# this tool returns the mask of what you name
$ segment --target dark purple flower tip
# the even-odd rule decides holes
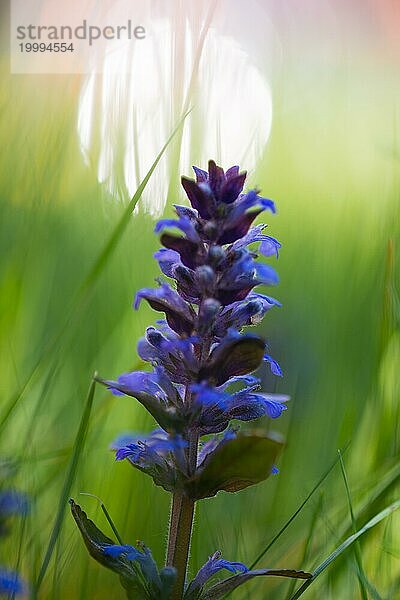
[[[204,179],[196,182],[191,179],[182,176],[181,181],[182,185],[192,206],[204,220],[211,218],[215,208],[215,200],[208,185]]]
[[[256,190],[252,190],[241,196],[231,205],[231,209],[225,220],[224,227],[217,242],[222,245],[232,243],[241,238],[247,234],[252,223],[257,216],[265,210],[269,210],[273,213],[277,212],[273,200],[260,197]]]
[[[197,183],[207,182],[208,180],[208,172],[198,167],[194,166],[192,167],[195,173]]]
[[[215,160],[210,160],[208,164],[208,171],[209,175],[208,180],[210,187],[217,199],[222,188],[225,183],[226,179],[224,171],[221,166],[216,165]]]
[[[244,172],[233,177],[229,178],[223,186],[220,195],[220,200],[226,204],[230,204],[234,202],[239,196],[243,189],[247,174],[248,173]]]
[[[238,165],[234,165],[227,170],[225,174],[227,180],[232,179],[230,178],[236,177],[239,173],[240,168]]]
[[[199,213],[202,218],[208,219],[212,217],[216,207],[216,203],[230,204],[234,202],[242,191],[246,177],[246,172],[239,173],[239,166],[232,167],[226,172],[211,159],[208,166],[208,173],[196,167],[194,169],[196,176],[196,182],[184,177],[182,179],[182,184],[192,205]]]

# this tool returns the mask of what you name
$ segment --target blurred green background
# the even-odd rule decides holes
[[[278,205],[278,215],[268,218],[270,232],[284,243],[277,267],[282,282],[274,293],[284,306],[268,314],[261,329],[286,375],[281,381],[265,375],[265,389],[291,394],[288,410],[273,426],[285,434],[288,444],[279,464],[280,475],[236,495],[224,494],[198,505],[190,566],[191,574],[218,548],[227,559],[251,563],[296,510],[325,471],[337,458],[337,449],[348,446],[344,456],[358,527],[399,496],[399,382],[400,348],[398,277],[400,231],[397,67],[395,61],[341,56],[328,72],[307,82],[307,91],[297,91],[305,65],[295,64],[293,48],[271,81],[274,111],[272,135],[249,179]],[[147,325],[159,318],[144,306],[135,314],[130,305],[137,289],[151,285],[158,271],[151,255],[158,247],[153,218],[138,208],[93,278],[87,278],[127,205],[115,201],[98,181],[95,169],[83,164],[76,128],[80,81],[78,76],[10,76],[5,56],[0,101],[0,333],[0,448],[2,459],[12,464],[12,486],[27,492],[34,502],[29,517],[15,523],[12,536],[2,543],[0,561],[11,566],[19,565],[26,580],[35,583],[47,548],[92,373],[111,378],[138,365],[135,345]],[[111,532],[96,500],[79,493],[93,493],[103,500],[126,544],[142,539],[152,548],[157,561],[163,561],[169,505],[168,495],[126,464],[116,464],[108,444],[120,431],[149,430],[154,425],[133,399],[116,397],[97,387],[87,438],[71,493],[103,530]],[[258,566],[312,569],[352,531],[343,477],[338,464],[288,528],[263,557]],[[123,599],[116,577],[89,559],[68,511],[38,598]],[[400,516],[395,514],[361,540],[361,557],[370,598],[400,599]],[[354,552],[350,550],[305,593],[305,598],[345,600],[360,597]],[[273,579],[247,584],[234,597],[282,599],[290,598],[290,583]],[[176,183],[179,170],[175,148],[169,159],[171,175],[166,214],[172,214],[172,204],[184,198]]]

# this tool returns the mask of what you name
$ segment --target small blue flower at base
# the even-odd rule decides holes
[[[104,554],[111,556],[116,558],[122,555],[129,560],[134,561],[140,560],[144,556],[141,552],[133,546],[129,545],[113,545],[109,546],[103,549]]]
[[[0,594],[9,596],[16,595],[21,595],[26,593],[27,591],[26,585],[17,573],[0,567]]]
[[[6,517],[14,515],[25,515],[29,510],[29,504],[28,497],[23,493],[13,490],[5,490],[0,492],[0,518]]]
[[[166,587],[170,587],[171,583],[171,575],[173,579],[176,572],[174,568],[163,569],[159,571],[158,567],[152,556],[150,549],[142,542],[138,542],[140,549],[130,545],[112,545],[103,547],[103,553],[107,556],[115,558],[122,556],[126,559],[138,563],[147,584],[150,585],[152,592],[151,598],[165,597],[162,593]]]
[[[197,574],[188,587],[187,594],[192,594],[197,590],[201,590],[203,587],[211,577],[221,570],[225,569],[234,574],[239,573],[245,573],[249,570],[247,566],[240,562],[233,562],[223,559],[221,552],[216,551],[200,569]]]

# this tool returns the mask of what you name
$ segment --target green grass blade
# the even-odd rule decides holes
[[[97,496],[93,494],[85,492],[81,492],[80,494],[94,498],[98,501],[103,512],[117,540],[120,545],[125,545],[106,507],[102,500]]]
[[[290,600],[297,600],[316,579],[333,562],[365,533],[377,525],[388,517],[394,512],[400,508],[400,500],[397,500],[379,513],[369,521],[358,531],[349,537],[316,568],[312,573],[312,577],[303,584],[292,597]]]
[[[296,510],[278,532],[266,546],[258,555],[255,559],[250,566],[251,571],[281,536],[295,519],[313,495],[322,484],[325,481],[339,461],[339,456],[323,474],[309,493],[304,500]],[[345,451],[347,450],[348,444],[344,450]]]
[[[363,600],[368,600],[368,595],[365,583],[367,579],[363,568],[361,552],[358,540],[355,544],[354,549],[355,558],[357,565],[358,577],[360,589],[361,596]],[[357,525],[354,513],[350,489],[343,459],[340,449],[338,452],[340,461],[340,465],[345,487],[348,502],[352,525],[353,533],[357,533]]]
[[[323,502],[323,495],[321,494],[318,500],[318,502],[311,519],[308,534],[305,541],[303,554],[299,565],[304,565],[307,563],[309,556],[313,539],[313,534],[319,517],[322,510]],[[296,584],[296,580],[292,579],[290,583],[286,600],[290,600],[290,599],[294,592]]]
[[[20,569],[22,554],[23,549],[26,542],[26,531],[27,517],[25,514],[22,518],[22,520],[20,528],[18,548],[17,553],[17,557],[14,569],[15,572],[18,573]],[[16,593],[14,589],[9,595],[9,600],[15,600]]]
[[[84,409],[74,444],[71,458],[60,496],[58,508],[54,524],[47,549],[39,573],[34,589],[33,598],[36,598],[39,589],[43,581],[53,553],[62,525],[71,489],[74,482],[80,457],[83,449],[88,429],[89,422],[93,404],[96,383],[94,379],[95,373],[90,385]]]
[[[369,489],[364,499],[360,501],[354,510],[355,516],[358,521],[361,517],[368,518],[368,513],[372,506],[384,499],[393,487],[397,484],[400,479],[400,464],[396,464],[388,472],[383,475],[379,476],[379,480],[378,483]],[[351,530],[347,523],[344,523],[343,526],[338,528],[338,537],[342,538],[349,535]]]
[[[157,156],[146,175],[140,184],[134,195],[128,204],[114,230],[95,261],[90,271],[80,287],[78,293],[79,301],[87,292],[101,273],[106,263],[116,246],[120,238],[127,226],[131,216],[147,184],[158,164],[172,140],[180,130],[184,122],[191,110],[187,110],[172,132]]]
[[[0,432],[1,432],[24,394],[46,360],[53,357],[59,343],[70,325],[71,320],[82,311],[86,303],[89,293],[96,282],[117,245],[129,222],[131,216],[148,182],[169,145],[182,126],[190,111],[189,109],[179,121],[162,148],[128,204],[106,243],[95,260],[89,272],[79,287],[66,318],[59,331],[49,341],[44,347],[41,353],[21,387],[10,398],[0,418]]]

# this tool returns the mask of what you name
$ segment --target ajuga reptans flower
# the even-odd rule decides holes
[[[286,408],[287,396],[262,392],[259,378],[254,374],[263,363],[278,377],[283,376],[279,363],[271,356],[265,340],[246,328],[259,324],[267,312],[281,303],[258,289],[278,284],[278,276],[271,265],[259,260],[260,256],[277,259],[281,244],[266,233],[266,224],[251,225],[263,211],[276,213],[273,201],[259,195],[257,190],[243,191],[246,175],[236,165],[225,171],[210,160],[207,172],[194,166],[196,180],[182,177],[182,184],[191,206],[175,205],[176,219],[162,219],[154,228],[163,246],[155,255],[162,273],[155,288],[144,288],[137,293],[134,304],[136,310],[144,299],[161,316],[155,326],[148,327],[138,346],[138,354],[149,366],[148,370],[126,373],[113,380],[99,380],[115,394],[131,396],[144,406],[157,422],[158,428],[149,434],[121,436],[112,444],[118,461],[127,460],[134,467],[151,476],[155,483],[173,494],[166,567],[159,570],[146,546],[116,545],[96,528],[76,504],[72,502],[72,511],[92,556],[119,574],[129,598],[204,599],[219,598],[254,576],[276,574],[292,577],[309,577],[306,573],[294,571],[250,571],[241,563],[225,561],[218,552],[213,554],[190,583],[185,582],[195,501],[215,495],[222,490],[234,492],[261,481],[277,471],[275,463],[283,442],[276,434],[239,429],[240,422],[251,421],[261,417],[278,418]],[[220,584],[211,585],[209,579],[225,568],[234,575]]]

